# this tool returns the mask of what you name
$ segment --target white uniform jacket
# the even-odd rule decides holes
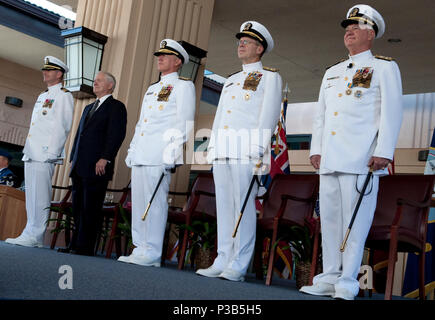
[[[402,121],[402,88],[400,72],[396,63],[387,58],[375,56],[374,57],[370,50],[351,56],[347,60],[333,66],[326,71],[321,85],[317,109],[314,119],[310,155],[321,155],[320,174],[332,172],[339,172],[355,174],[365,174],[368,170],[367,164],[372,156],[381,157],[392,160]]]
[[[129,147],[126,163],[128,167],[135,165],[171,165],[183,163],[183,145],[186,141],[193,127],[193,123],[195,112],[196,94],[193,82],[178,77],[178,74],[175,72],[161,77],[160,81],[150,86],[147,91],[143,99],[140,117],[135,129],[135,133]]]
[[[34,106],[28,135],[23,152],[23,161],[34,160],[32,161],[61,163],[64,156],[64,146],[72,125],[74,109],[74,102],[72,94],[59,83],[59,84],[50,87],[44,92],[40,94]]]
[[[271,139],[279,119],[282,93],[282,78],[276,70],[263,67],[261,62],[243,65],[243,70],[230,76],[224,83],[212,129],[212,133],[208,149],[207,159],[209,163],[216,159],[230,159],[255,160],[261,158],[269,147]]]

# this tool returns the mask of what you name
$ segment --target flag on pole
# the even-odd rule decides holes
[[[262,182],[259,193],[263,194],[270,184],[274,176],[278,174],[290,174],[290,169],[286,136],[286,127],[285,123],[286,119],[286,114],[288,102],[288,85],[286,85],[284,92],[284,97],[282,103],[280,117],[273,136],[271,140],[271,157],[270,170],[269,174],[265,175],[261,178]],[[281,278],[291,279],[293,274],[291,250],[289,244],[284,241],[279,241],[277,247],[277,252],[274,263],[274,272]],[[265,250],[263,255],[263,259],[267,257],[269,253],[268,250],[270,242],[270,239],[266,238],[263,246]],[[260,200],[256,200],[256,208],[259,213],[262,208],[262,204]],[[265,259],[263,263],[268,263]]]
[[[286,136],[286,114],[288,102],[288,86],[286,86],[285,95],[282,104],[280,116],[278,123],[271,141],[271,164],[270,175],[272,179],[276,174],[290,174],[290,169]]]

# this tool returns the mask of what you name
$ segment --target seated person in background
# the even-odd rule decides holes
[[[0,185],[6,185],[10,186],[15,187],[17,182],[17,176],[8,168],[9,166],[10,161],[12,160],[12,156],[7,152],[6,151],[0,150]]]

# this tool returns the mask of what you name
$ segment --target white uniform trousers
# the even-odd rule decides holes
[[[132,240],[135,248],[132,254],[143,255],[153,260],[160,259],[162,253],[163,241],[166,226],[168,210],[168,204],[167,199],[171,177],[171,174],[167,173],[164,177],[154,198],[145,221],[141,220],[143,215],[149,202],[161,175],[164,170],[164,166],[142,166],[132,165],[131,189],[132,201]]]
[[[27,222],[23,234],[24,234],[33,238],[38,242],[43,243],[44,235],[49,212],[48,208],[51,204],[52,192],[52,178],[54,171],[55,164],[35,161],[25,161],[25,193],[27,217]]]
[[[345,288],[357,296],[359,289],[359,283],[357,279],[361,264],[364,251],[364,245],[373,220],[374,212],[376,208],[379,177],[374,175],[369,182],[348,238],[345,250],[342,254],[340,248],[351,219],[352,215],[360,194],[357,190],[361,190],[367,175],[361,175],[338,173],[320,174],[320,182],[319,199],[322,242],[323,272],[312,279],[314,284],[321,282],[332,284],[337,288]]]
[[[213,265],[220,270],[231,269],[246,275],[255,248],[256,228],[256,218],[255,200],[258,190],[258,185],[255,183],[246,206],[235,238],[231,237],[237,223],[243,203],[247,193],[253,174],[254,164],[213,164],[213,170],[217,207],[217,229],[218,239],[217,256]]]

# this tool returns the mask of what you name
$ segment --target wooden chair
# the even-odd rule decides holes
[[[188,197],[187,203],[184,210],[178,210],[170,207],[168,211],[168,217],[167,222],[171,224],[190,226],[193,220],[212,221],[216,221],[216,207],[214,182],[212,173],[200,173],[193,183],[190,193],[187,193]],[[186,253],[188,248],[188,230],[184,227],[179,234],[179,242],[178,269],[183,269],[185,260]],[[178,195],[187,195],[184,193],[175,193]]]
[[[102,210],[102,224],[101,231],[97,239],[96,250],[97,252],[99,245],[100,239],[103,238],[102,250],[104,250],[106,242],[106,238],[104,230],[104,224],[106,225],[106,229],[109,233],[108,238],[108,242],[105,257],[110,259],[112,254],[114,244],[116,247],[116,253],[117,257],[121,256],[121,242],[120,231],[118,227],[119,223],[122,219],[120,210],[120,206],[122,206],[126,213],[131,217],[131,210],[128,208],[127,203],[131,199],[131,194],[130,181],[125,188],[121,189],[107,189],[106,192],[121,193],[119,201],[111,203],[104,203]]]
[[[270,285],[272,281],[273,264],[275,256],[276,248],[275,244],[281,235],[286,235],[292,226],[299,226],[303,227],[313,217],[319,186],[319,176],[315,174],[292,174],[288,175],[276,175],[266,193],[263,197],[258,197],[263,199],[263,209],[257,221],[257,230],[254,266],[258,279],[263,279],[263,272],[261,258],[263,247],[263,242],[265,237],[271,237],[266,280],[266,285]],[[314,233],[313,254],[310,277],[311,282],[316,269],[317,262],[319,237],[319,220],[315,219]]]
[[[72,207],[71,196],[72,190],[72,186],[64,187],[54,185],[51,188],[61,190],[67,190],[65,195],[61,201],[51,201],[51,207],[56,209],[57,214],[55,230],[52,237],[50,248],[54,249],[56,244],[62,219],[64,218],[65,211]],[[67,221],[66,226],[64,231],[65,235],[65,245],[68,246],[70,242],[70,232],[69,223],[71,223],[71,216],[66,214],[65,218]]]
[[[366,247],[372,250],[383,250],[389,252],[385,296],[385,300],[391,300],[392,294],[395,263],[397,259],[397,252],[418,252],[419,256],[419,296],[421,300],[425,300],[424,277],[425,255],[428,214],[431,203],[435,176],[431,175],[392,175],[380,178],[378,197],[376,210],[374,215],[374,219],[366,241]]]

